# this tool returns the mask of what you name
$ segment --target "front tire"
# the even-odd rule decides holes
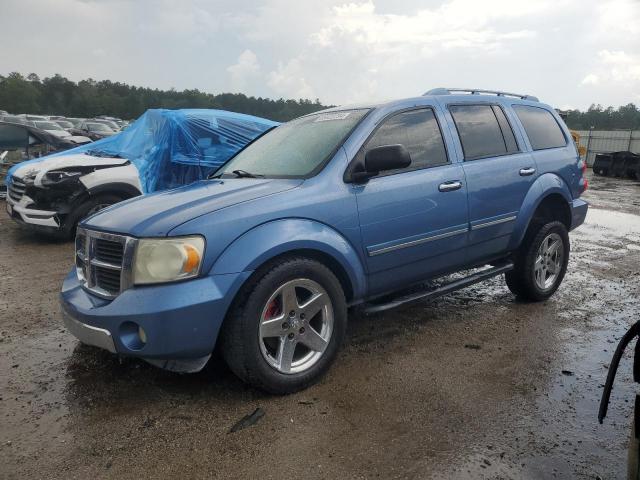
[[[120,202],[124,199],[118,195],[110,194],[103,194],[92,197],[81,205],[68,215],[62,233],[63,238],[72,239],[76,236],[75,235],[78,223],[85,218],[107,207]]]
[[[246,383],[274,394],[286,394],[301,390],[314,383],[327,371],[334,360],[344,337],[347,323],[347,311],[345,298],[340,282],[329,268],[314,260],[303,257],[291,257],[274,261],[261,268],[240,291],[224,323],[221,338],[223,356],[232,371]]]
[[[566,272],[570,250],[570,244],[567,230],[564,224],[558,221],[532,225],[526,236],[520,249],[515,255],[514,270],[506,273],[505,278],[508,288],[518,297],[531,301],[544,301],[553,295],[560,285]]]

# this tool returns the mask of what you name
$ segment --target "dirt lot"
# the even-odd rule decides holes
[[[57,297],[61,281],[72,263],[72,244],[50,242],[18,229],[4,214],[0,215],[0,478],[11,478],[359,478],[620,478],[624,476],[629,418],[636,387],[632,384],[629,355],[622,365],[605,425],[597,424],[597,406],[615,343],[628,326],[640,319],[640,182],[595,178],[586,198],[593,204],[585,225],[572,234],[572,254],[568,275],[556,296],[544,304],[517,303],[500,277],[428,304],[417,305],[375,316],[350,318],[349,337],[336,365],[319,385],[289,397],[271,397],[244,386],[219,363],[196,375],[178,375],[161,371],[139,361],[118,359],[93,348],[80,346],[61,326]],[[267,413],[257,425],[235,433],[227,433],[236,421],[259,406]]]

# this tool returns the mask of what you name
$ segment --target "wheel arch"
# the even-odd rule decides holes
[[[259,270],[262,266],[274,260],[288,256],[297,255],[314,259],[326,265],[336,276],[342,285],[348,303],[354,303],[363,298],[366,290],[366,277],[362,263],[355,249],[345,237],[331,227],[316,221],[305,219],[283,219],[266,223],[253,228],[232,242],[218,257],[210,270],[210,274],[217,275]]]
[[[540,176],[534,183],[525,197],[517,219],[509,249],[516,250],[522,242],[530,225],[538,220],[545,219],[560,221],[566,226],[567,230],[571,230],[572,220],[571,207],[572,197],[568,185],[557,175],[549,173]]]

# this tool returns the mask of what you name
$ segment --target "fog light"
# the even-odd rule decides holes
[[[146,333],[142,327],[140,325],[138,328],[138,334],[142,344],[146,344],[147,342],[147,337]]]
[[[127,348],[134,351],[141,350],[145,345],[147,341],[147,335],[143,328],[135,322],[128,321],[121,324],[119,328],[119,334],[122,344]]]

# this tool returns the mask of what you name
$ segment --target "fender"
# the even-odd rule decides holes
[[[568,186],[558,175],[551,173],[546,173],[539,176],[531,186],[525,197],[521,208],[518,214],[509,246],[509,250],[515,250],[521,244],[534,213],[541,202],[551,194],[560,194],[570,206],[572,202],[572,196]]]
[[[258,226],[248,231],[239,237],[226,248],[218,258],[211,269],[210,274],[216,275],[252,271],[273,257],[295,250],[314,250],[328,255],[338,262],[346,273],[351,284],[353,292],[353,302],[364,298],[366,290],[366,275],[360,259],[356,251],[348,240],[334,229],[320,222],[299,218],[291,218],[272,221]]]

